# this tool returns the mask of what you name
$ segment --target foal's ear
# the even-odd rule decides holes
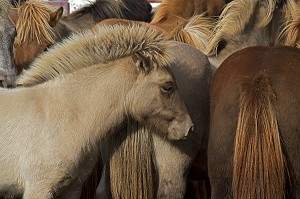
[[[153,62],[151,61],[151,57],[144,55],[140,52],[137,52],[132,55],[132,57],[133,61],[138,68],[138,70],[144,71],[146,73],[150,72],[152,70],[153,66]]]
[[[52,27],[56,26],[59,21],[61,18],[63,14],[63,7],[58,8],[56,11],[55,11],[51,13],[50,14],[50,18],[49,25]]]

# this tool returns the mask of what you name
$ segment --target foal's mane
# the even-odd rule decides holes
[[[216,47],[217,47],[219,42],[223,39],[233,38],[243,32],[253,14],[258,8],[260,5],[265,7],[267,10],[266,16],[259,22],[259,27],[264,27],[269,24],[273,16],[273,12],[276,6],[276,0],[234,0],[227,4],[221,14],[218,22],[215,28],[206,50],[205,51],[206,54],[215,54]]]
[[[299,48],[300,48],[300,37],[299,33],[300,27],[300,4],[295,2],[296,1],[287,1],[285,6],[284,9],[284,16],[285,14],[284,21],[284,26],[277,41],[277,43],[282,43],[283,45],[292,46]]]
[[[95,31],[89,31],[76,34],[60,43],[57,44],[40,56],[31,64],[30,69],[24,72],[17,81],[18,85],[27,86],[38,84],[53,79],[61,74],[65,74],[100,63],[107,63],[111,61],[119,59],[123,57],[135,55],[139,58],[148,58],[153,63],[153,67],[164,67],[172,62],[171,58],[165,51],[168,45],[169,45],[160,32],[152,28],[146,26],[136,25],[128,26],[115,25],[109,26],[101,27]]]
[[[48,4],[42,2],[38,2],[31,0],[29,0],[20,5],[15,8],[18,13],[18,19],[16,24],[16,28],[18,31],[15,41],[17,44],[21,44],[29,40],[37,40],[40,45],[44,41],[50,43],[54,43],[54,33],[52,28],[49,24],[50,18],[49,14],[53,11],[52,7]]]
[[[113,0],[97,0],[97,1],[79,9],[66,17],[62,18],[69,19],[73,19],[79,17],[88,13],[93,17],[94,21],[99,21],[110,18],[124,18],[122,11],[122,5],[123,5],[121,1]]]
[[[0,0],[0,18],[7,18],[8,16],[8,12],[10,5],[8,1],[9,0]]]

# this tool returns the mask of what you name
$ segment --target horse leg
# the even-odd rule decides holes
[[[51,186],[49,186],[43,183],[34,183],[32,184],[28,184],[25,186],[25,190],[23,195],[23,199],[53,199],[54,197],[54,193],[52,193]]]

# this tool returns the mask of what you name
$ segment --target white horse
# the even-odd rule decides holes
[[[56,46],[37,59],[19,80],[18,84],[29,85],[38,82],[47,81],[38,85],[27,88],[18,88],[14,90],[1,90],[0,113],[1,134],[0,161],[0,188],[2,195],[11,197],[12,191],[22,193],[24,199],[63,198],[79,198],[82,184],[90,173],[99,155],[99,146],[107,136],[120,126],[126,118],[132,118],[150,127],[163,129],[166,133],[168,138],[176,140],[186,138],[193,124],[185,106],[179,95],[174,77],[169,68],[169,64],[175,64],[174,59],[168,52],[171,43],[163,40],[158,32],[142,27],[125,27],[116,26],[103,29],[96,34],[89,32],[73,36],[62,44]]]

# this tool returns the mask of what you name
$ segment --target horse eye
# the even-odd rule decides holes
[[[168,82],[163,85],[161,87],[162,92],[166,93],[170,93],[175,89],[175,85],[174,82]]]

